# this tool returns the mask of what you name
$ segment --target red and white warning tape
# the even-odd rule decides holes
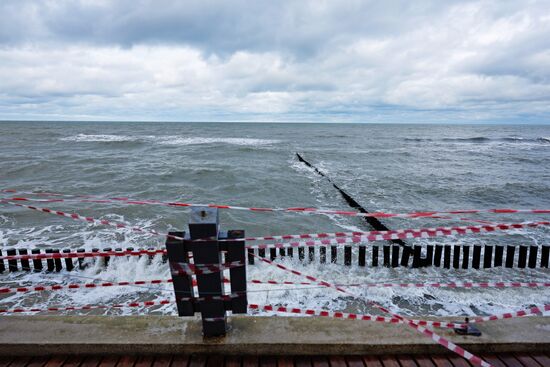
[[[159,301],[155,301],[133,302],[124,304],[104,305],[95,305],[73,306],[58,307],[36,308],[22,308],[4,309],[0,309],[0,314],[25,313],[48,312],[72,311],[77,310],[109,309],[123,308],[132,307],[130,308],[141,307],[148,307],[165,305],[173,303],[171,300],[163,300]]]
[[[441,345],[465,358],[477,366],[488,367],[491,365],[474,355],[453,343],[430,330],[422,326],[417,324],[412,321],[392,312],[386,308],[372,301],[368,301],[368,303],[393,317],[398,319],[409,326],[429,337],[436,342]],[[262,261],[286,271],[299,276],[304,277],[309,280],[316,282],[321,285],[338,290],[338,291],[357,298],[357,296],[340,287],[327,282],[286,267],[280,264],[277,264],[267,259],[254,255]]]
[[[550,304],[546,304],[544,305],[535,306],[527,309],[517,311],[513,312],[487,316],[482,316],[471,318],[470,317],[468,323],[480,323],[490,321],[506,319],[529,316],[530,315],[542,314],[545,311],[550,311]],[[410,320],[422,326],[438,327],[443,328],[463,328],[466,324],[461,324],[438,321],[418,320]]]
[[[279,248],[354,243],[401,239],[438,237],[484,233],[500,230],[505,230],[527,228],[550,225],[550,221],[540,221],[536,222],[530,222],[507,224],[503,223],[492,225],[468,226],[458,226],[412,229],[406,229],[382,231],[354,232],[344,232],[309,234],[276,236],[258,237],[251,237],[243,240],[258,241],[262,239],[291,238],[325,238],[320,240],[315,240],[294,242],[267,244],[259,244],[247,246],[247,248]],[[108,225],[117,228],[128,228],[135,231],[155,236],[163,236],[179,240],[184,240],[184,238],[152,230],[148,230],[133,226],[83,216],[74,213],[72,214],[45,208],[41,208],[22,204],[14,203],[0,199],[1,202],[16,206],[74,219],[102,225]]]
[[[266,305],[249,304],[248,307],[253,310],[259,310],[299,314],[315,316],[330,317],[346,319],[352,319],[388,323],[403,323],[402,319],[394,317],[387,317],[374,315],[347,313],[336,311],[305,309],[290,307]],[[52,312],[77,310],[104,309],[112,308],[133,307],[165,305],[173,302],[165,299],[161,301],[133,302],[125,304],[116,304],[111,306],[105,305],[94,305],[38,308],[28,308],[0,309],[0,313]],[[509,313],[471,318],[469,319],[468,323],[477,323],[535,315],[550,310],[550,304],[547,304]],[[237,292],[226,295],[216,296],[190,297],[183,297],[179,299],[182,301],[187,301],[230,300],[244,297],[245,292]],[[414,320],[409,320],[421,326],[444,328],[465,328],[467,323],[455,323],[442,321]]]
[[[320,246],[346,244],[399,239],[424,238],[452,236],[494,232],[500,230],[506,230],[537,227],[550,225],[550,221],[539,221],[537,222],[529,222],[508,224],[502,223],[494,225],[464,226],[439,227],[431,228],[407,229],[380,231],[358,232],[345,232],[299,235],[291,235],[294,236],[319,236],[316,238],[329,237],[336,237],[317,240],[301,241],[251,245],[246,248],[257,248],[261,249],[270,248],[280,248],[310,246]],[[309,238],[307,237],[298,237],[301,238]]]
[[[0,288],[0,294],[17,293],[39,292],[44,291],[54,291],[72,289],[93,289],[103,287],[126,286],[134,286],[153,285],[165,283],[172,283],[173,279],[155,279],[153,280],[140,280],[129,282],[130,281],[112,282],[103,281],[98,283],[87,283],[79,284],[75,283],[66,285],[51,285],[27,286],[8,288]],[[229,279],[224,277],[223,282],[226,283],[230,283]],[[196,287],[197,283],[195,279],[192,280],[192,285]]]
[[[484,209],[441,211],[423,211],[407,213],[392,213],[380,212],[362,213],[353,211],[335,210],[330,210],[315,208],[302,207],[280,208],[268,208],[246,207],[212,204],[203,204],[176,202],[166,202],[154,200],[135,200],[124,197],[107,198],[90,195],[69,195],[53,193],[36,193],[5,189],[0,192],[5,193],[47,196],[83,198],[80,200],[54,199],[37,199],[21,197],[17,197],[7,198],[7,200],[55,202],[77,201],[91,203],[122,203],[134,205],[160,205],[176,207],[205,207],[262,212],[293,212],[313,214],[331,214],[362,217],[389,218],[412,218],[431,217],[435,215],[454,215],[486,213],[497,214],[514,214],[518,213],[539,214],[550,214],[550,209]]]
[[[336,284],[337,286],[348,287],[356,287],[397,288],[422,288],[426,287],[443,288],[520,288],[524,287],[528,288],[545,287],[550,287],[550,282],[453,282],[451,283],[365,283],[343,284]],[[285,281],[281,282],[273,280],[261,280],[253,279],[249,281],[254,284],[292,285],[316,285],[316,283],[306,282],[293,282]]]
[[[467,282],[458,282],[454,283],[366,283],[344,284],[336,284],[337,286],[354,287],[389,287],[412,288],[434,287],[435,288],[467,288],[523,288],[550,287],[550,283],[536,282],[483,282],[479,283]],[[72,289],[92,289],[102,287],[125,286],[138,286],[151,284],[152,285],[166,283],[172,283],[172,279],[156,279],[154,280],[139,280],[131,282],[124,281],[120,282],[109,282],[91,283],[60,285],[27,286],[8,288],[0,288],[0,294],[37,292],[44,291],[52,291]],[[248,282],[255,284],[290,285],[317,285],[317,283],[307,282],[297,282],[253,279]],[[229,283],[229,279],[223,278],[224,283]],[[196,286],[196,280],[193,279],[193,286]]]
[[[127,225],[123,223],[115,222],[110,221],[102,219],[98,219],[91,217],[82,216],[78,214],[74,213],[67,213],[60,211],[53,210],[48,208],[42,208],[23,204],[15,203],[2,199],[0,199],[0,202],[11,205],[29,209],[55,215],[61,216],[75,220],[83,221],[94,224],[99,225],[105,225],[120,229],[122,228],[131,230],[136,232],[143,233],[155,236],[163,236],[174,239],[179,240],[184,240],[184,238],[177,236],[172,235],[165,233],[161,233],[154,230],[149,230],[134,226]]]
[[[403,323],[403,321],[394,317],[386,317],[374,315],[349,313],[334,311],[293,308],[281,306],[263,305],[249,304],[250,309],[276,312],[300,314],[306,315],[350,319],[390,323]],[[486,321],[519,317],[542,313],[542,310],[550,310],[550,305],[535,307],[525,310],[499,315],[494,315],[470,319],[468,323],[478,323]],[[466,323],[456,323],[441,321],[418,320],[412,319],[410,321],[422,326],[459,329],[467,327]]]
[[[151,284],[152,285],[166,283],[172,283],[172,279],[168,279],[164,280],[141,280],[130,282],[125,281],[121,282],[111,282],[91,283],[60,285],[32,286],[8,288],[0,288],[0,294],[17,293],[39,292],[44,291],[54,291],[72,289],[93,289],[103,287],[126,286],[139,286]]]

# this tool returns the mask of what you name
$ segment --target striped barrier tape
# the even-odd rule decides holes
[[[94,200],[86,199],[77,200],[55,199],[40,199],[21,197],[13,197],[9,198],[4,198],[4,200],[11,201],[41,202],[48,203],[69,202],[92,203],[118,203],[122,200],[110,199],[98,199]],[[126,204],[161,204],[169,206],[174,206],[170,203],[165,203],[150,201],[124,201]],[[460,220],[480,223],[485,224],[493,224],[493,222],[483,220],[468,218],[457,218]],[[271,236],[269,237],[260,237],[256,240],[281,239],[295,238],[297,237],[277,236]],[[454,217],[437,215],[434,215],[428,216],[421,216],[426,218],[443,219],[452,220]],[[251,241],[256,239],[250,238],[240,239],[241,240]],[[537,210],[538,215],[546,212],[543,210]],[[413,218],[418,218],[418,216],[414,216]],[[200,205],[192,205],[196,207]],[[389,214],[385,213],[383,214],[387,215]]]
[[[308,246],[355,243],[401,239],[421,238],[440,237],[484,233],[500,230],[520,229],[522,228],[544,226],[550,225],[549,221],[539,221],[537,222],[529,222],[508,224],[502,223],[494,225],[464,226],[457,226],[411,229],[390,230],[386,231],[351,232],[342,232],[310,234],[258,237],[251,237],[243,240],[251,240],[257,241],[261,239],[290,238],[323,238],[325,239],[317,240],[268,244],[259,244],[247,246],[248,249],[257,248],[261,249],[270,248],[278,248]],[[184,240],[184,238],[152,230],[148,230],[133,226],[87,217],[74,213],[72,214],[45,208],[36,207],[22,204],[14,203],[0,199],[1,202],[16,206],[73,219],[101,225],[108,225],[117,228],[128,228],[134,231],[155,236],[163,236],[179,240]],[[231,241],[240,240],[238,239],[232,239]],[[324,237],[335,237],[333,238],[324,238]]]
[[[359,243],[399,239],[426,238],[486,233],[502,230],[506,230],[528,228],[550,225],[550,221],[540,221],[538,222],[530,222],[506,224],[502,223],[494,225],[466,226],[459,226],[428,228],[394,230],[382,231],[325,233],[320,235],[328,237],[331,235],[336,237],[318,240],[300,241],[275,243],[271,244],[259,244],[246,246],[250,249],[255,248],[261,249],[272,248],[283,248],[308,246],[306,247]]]
[[[426,287],[443,288],[454,288],[452,289],[462,288],[523,288],[550,287],[550,282],[453,282],[449,283],[365,283],[343,284],[334,284],[340,286],[352,287],[391,288],[422,288]],[[316,283],[306,282],[293,282],[285,281],[281,282],[273,280],[261,280],[253,279],[249,281],[254,284],[292,285],[316,285]]]
[[[166,283],[172,283],[172,279],[168,279],[164,280],[140,280],[131,282],[127,281],[119,282],[111,282],[91,283],[60,285],[34,286],[6,288],[0,288],[0,294],[19,293],[39,292],[46,291],[54,291],[72,289],[70,290],[79,289],[93,289],[103,287],[126,286],[136,286],[152,284],[151,285]]]
[[[477,366],[486,367],[490,367],[491,365],[457,345],[442,337],[432,331],[405,318],[372,301],[366,301],[371,305],[399,320],[423,334],[431,338],[431,339],[439,344],[465,358]],[[359,298],[355,294],[351,293],[340,287],[327,282],[286,267],[280,264],[278,264],[254,254],[253,255],[262,261],[286,271],[299,276],[304,277],[309,280],[317,282],[317,284],[332,288],[355,298]]]
[[[170,300],[163,300],[159,301],[155,301],[133,302],[124,304],[104,305],[95,305],[73,306],[58,307],[36,308],[24,308],[4,309],[0,309],[0,314],[11,314],[26,313],[49,312],[71,311],[78,310],[108,309],[124,308],[129,307],[133,308],[138,307],[148,307],[164,305],[170,304],[174,303]]]
[[[20,207],[55,215],[61,216],[75,220],[83,221],[94,224],[99,225],[105,225],[113,227],[119,229],[123,228],[125,229],[129,229],[136,232],[148,234],[154,236],[166,236],[166,237],[178,240],[184,240],[184,238],[166,233],[161,233],[154,230],[149,230],[138,227],[127,225],[123,223],[109,221],[107,220],[90,217],[83,216],[75,213],[67,213],[60,211],[53,210],[48,208],[42,208],[23,204],[15,203],[2,199],[0,199],[1,204],[2,203]]]
[[[485,316],[481,316],[470,318],[468,318],[468,323],[480,323],[484,322],[528,316],[532,315],[541,314],[545,311],[550,311],[550,304],[545,304],[518,311],[500,314]],[[410,320],[419,325],[424,326],[444,328],[464,328],[466,325],[466,323],[456,323],[440,321],[416,320]]]
[[[384,287],[417,288],[429,287],[440,288],[454,288],[452,289],[463,288],[467,289],[474,288],[522,288],[550,287],[550,283],[536,282],[483,282],[479,283],[465,282],[458,282],[454,283],[367,283],[345,284],[335,284],[339,286],[354,287]],[[127,286],[153,285],[165,283],[172,283],[172,279],[157,279],[153,280],[139,280],[131,282],[126,281],[118,282],[111,282],[91,283],[60,285],[30,286],[0,288],[0,294],[17,293],[22,293],[63,290],[72,289],[92,289],[102,287]],[[252,279],[248,283],[257,284],[286,285],[315,285],[318,283],[306,282],[296,282]],[[222,282],[227,283],[231,281],[227,278],[224,278]],[[193,286],[197,286],[195,278],[193,279]]]
[[[377,315],[359,314],[322,310],[303,309],[292,307],[265,305],[249,304],[248,307],[253,310],[259,310],[317,316],[370,321],[386,323],[404,323],[401,319],[394,317],[386,317]],[[103,305],[70,306],[64,307],[30,308],[0,309],[0,314],[5,313],[50,312],[99,309],[164,305],[173,303],[167,299],[160,301],[133,302],[125,304],[116,304],[111,306]],[[479,323],[483,322],[521,317],[538,314],[550,310],[550,304],[532,307],[531,308],[510,313],[471,318],[469,319],[468,323]],[[183,297],[179,299],[182,301],[204,301],[217,300],[226,301],[244,297],[246,292],[237,292],[226,295],[216,296],[190,297]],[[467,323],[456,323],[441,321],[419,320],[409,320],[421,326],[458,329],[466,327]]]
[[[314,214],[330,214],[363,217],[388,218],[414,218],[431,217],[435,215],[451,215],[474,214],[486,213],[495,214],[516,214],[520,213],[535,214],[550,214],[550,209],[515,209],[505,208],[483,209],[475,209],[444,211],[422,211],[406,213],[392,213],[380,212],[362,213],[353,211],[335,210],[331,210],[305,207],[273,208],[246,207],[227,205],[187,203],[179,202],[166,202],[155,200],[135,200],[124,197],[106,198],[98,196],[88,195],[71,195],[52,193],[36,193],[5,189],[0,191],[3,193],[50,196],[83,198],[83,200],[51,199],[44,200],[21,197],[10,198],[9,200],[55,202],[79,201],[89,203],[122,203],[134,205],[159,205],[177,207],[208,207],[222,209],[242,210],[260,212],[292,212]]]

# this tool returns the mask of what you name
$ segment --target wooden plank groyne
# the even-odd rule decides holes
[[[413,268],[430,267],[435,267],[447,269],[475,269],[499,267],[514,268],[548,268],[550,249],[549,245],[536,246],[532,245],[466,245],[462,244],[452,245],[445,244],[404,246],[387,244],[389,245],[332,246],[300,247],[281,249],[248,249],[248,264],[254,264],[255,260],[253,254],[273,260],[279,258],[295,258],[302,262],[339,264],[347,266],[370,267],[409,267]],[[104,256],[96,258],[65,258],[30,260],[21,259],[15,260],[0,260],[0,273],[23,271],[39,271],[58,272],[64,270],[71,271],[77,269],[83,269],[98,262],[103,266],[108,266],[112,258],[120,256]],[[134,247],[124,249],[120,248],[86,249],[82,248],[52,249],[42,249],[38,248],[28,249],[14,249],[0,250],[0,256],[6,255],[51,254],[66,254],[110,252],[134,251]],[[162,259],[166,262],[166,256],[162,254]],[[148,255],[141,256],[153,257]]]

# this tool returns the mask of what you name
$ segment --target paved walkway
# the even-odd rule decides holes
[[[0,358],[0,367],[202,367],[250,367],[254,366],[269,367],[464,367],[471,366],[467,361],[457,356],[449,355],[417,355],[377,356],[315,356],[311,357],[303,356],[290,356],[282,357],[264,356],[256,357],[250,356],[242,357],[238,356],[172,355],[163,355],[159,356],[108,356],[104,357],[96,356],[76,356],[24,357]],[[545,367],[550,366],[550,358],[548,354],[537,353],[531,354],[522,353],[514,354],[507,353],[495,355],[483,355],[484,359],[496,367]]]

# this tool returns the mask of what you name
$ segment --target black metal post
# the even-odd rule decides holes
[[[221,267],[222,259],[218,240],[219,222],[219,214],[218,209],[214,208],[200,207],[202,208],[192,208],[189,224],[190,240],[205,240],[203,241],[186,241],[186,247],[190,247],[193,254],[193,258],[195,266],[216,266]],[[226,313],[223,299],[220,298],[224,293],[223,272],[219,271],[211,273],[196,273],[197,284],[200,300],[200,311],[202,316],[203,334],[206,337],[221,336],[226,334],[227,326]]]
[[[189,254],[188,250],[185,246],[184,241],[168,237],[166,241],[166,246],[168,259],[172,273],[172,278],[178,312],[178,316],[190,316],[194,315],[195,310],[193,301],[194,295],[193,291],[192,278],[191,274],[187,274],[183,272],[178,272],[178,267],[171,264],[176,263],[189,263]],[[184,238],[185,232],[169,232],[170,235]]]

